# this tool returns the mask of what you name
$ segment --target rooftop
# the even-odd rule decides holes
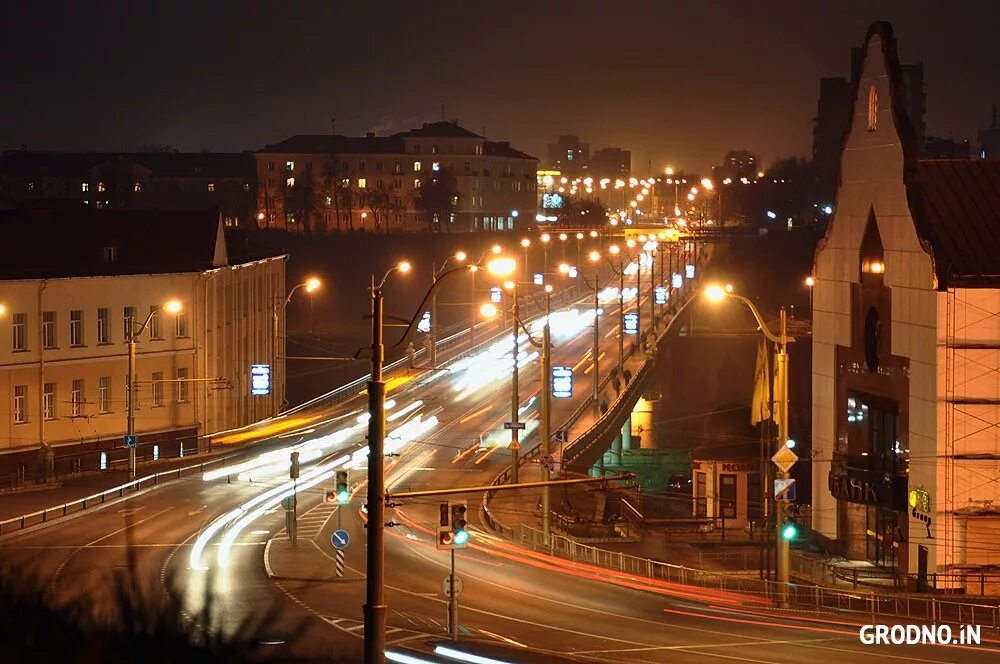
[[[917,161],[916,176],[909,183],[911,205],[920,235],[931,244],[940,288],[952,286],[1000,287],[1000,161],[953,159]]]
[[[0,265],[0,280],[109,276],[196,272],[281,254],[258,244],[242,233],[224,232],[218,210],[175,211],[159,210],[126,210],[100,211],[84,206],[59,205],[51,207],[35,207],[5,212],[0,217],[0,245],[23,249],[19,251],[9,251]]]
[[[123,152],[61,152],[14,150],[0,154],[0,176],[27,177],[88,177],[92,170],[117,162],[130,162],[150,170],[153,177],[236,177],[249,180],[255,177],[255,166],[253,153],[171,152],[131,153]]]

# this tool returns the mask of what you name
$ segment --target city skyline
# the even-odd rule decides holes
[[[7,62],[23,62],[8,75],[8,87],[19,104],[9,109],[0,136],[2,149],[124,150],[152,144],[184,150],[252,150],[294,133],[388,134],[442,118],[456,119],[471,130],[508,141],[544,160],[545,146],[561,134],[576,134],[593,145],[631,148],[635,173],[659,172],[666,163],[704,171],[731,148],[758,151],[766,164],[786,155],[809,156],[820,78],[849,75],[850,49],[871,19],[891,19],[902,42],[900,60],[926,65],[927,133],[976,143],[976,132],[990,123],[992,63],[987,31],[999,10],[976,5],[961,13],[929,3],[851,3],[832,13],[786,3],[770,4],[765,11],[711,6],[654,4],[626,16],[592,5],[565,16],[562,9],[543,7],[456,7],[443,3],[416,9],[400,5],[381,15],[363,6],[285,8],[262,4],[236,14],[231,6],[200,7],[194,24],[189,5],[132,8],[106,5],[99,14],[65,7],[52,17],[14,8],[2,49]],[[49,34],[48,44],[39,50],[29,35]],[[373,21],[388,29],[381,38]],[[233,114],[234,107],[253,111]]]

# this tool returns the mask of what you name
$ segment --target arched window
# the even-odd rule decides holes
[[[874,84],[870,86],[868,94],[868,131],[872,132],[877,130],[878,104],[878,95],[876,86]]]

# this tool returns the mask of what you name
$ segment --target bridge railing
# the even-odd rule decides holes
[[[230,461],[242,455],[238,453],[223,456],[178,468],[151,474],[88,496],[25,514],[0,521],[0,536],[61,518],[94,507],[105,504],[107,501],[146,489],[154,488],[167,481],[202,472],[211,467]]]
[[[669,590],[673,584],[697,587],[725,593],[736,593],[756,599],[763,605],[772,605],[785,598],[794,607],[857,612],[874,623],[879,616],[962,625],[980,625],[991,631],[1000,630],[1000,606],[981,602],[966,602],[930,595],[894,594],[870,590],[845,590],[799,583],[782,584],[731,572],[698,569],[635,556],[580,543],[563,535],[551,534],[547,539],[541,530],[520,523],[516,528],[506,528],[514,542],[530,549],[577,563],[584,563],[622,574],[628,581],[644,583],[651,590]]]

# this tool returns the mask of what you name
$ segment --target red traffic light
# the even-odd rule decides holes
[[[324,502],[329,503],[337,503],[337,495],[335,491],[328,491],[325,496]]]
[[[454,532],[447,526],[437,528],[436,547],[440,550],[449,550],[455,548]]]

